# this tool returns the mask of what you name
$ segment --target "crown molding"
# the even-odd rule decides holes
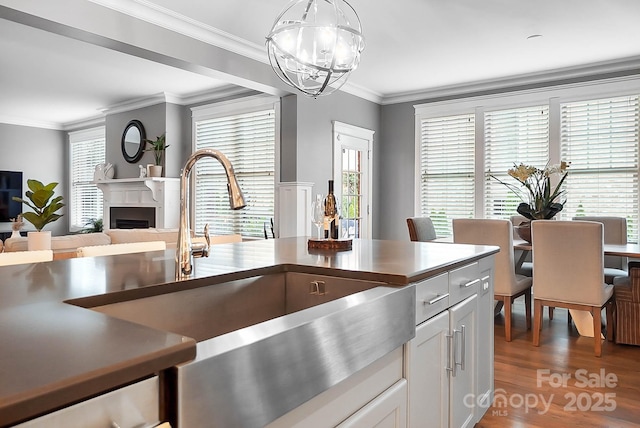
[[[381,93],[370,90],[362,86],[347,81],[339,90],[369,101],[373,102],[377,104],[382,104],[384,99],[383,95]]]
[[[0,115],[0,123],[5,124],[21,126],[38,128],[56,130],[64,130],[63,125],[56,122],[40,121],[4,115]]]
[[[195,20],[146,0],[89,0],[94,3],[111,9],[189,37],[224,49],[269,65],[268,57],[264,46],[258,45],[216,28]]]
[[[230,97],[234,97],[240,95],[247,95],[255,93],[257,91],[234,85],[226,85],[226,86],[217,88],[213,90],[208,90],[194,93],[183,96],[178,104],[183,105],[188,105],[202,103]]]
[[[559,85],[584,84],[589,81],[616,78],[623,78],[627,76],[636,76],[640,74],[640,57],[632,57],[627,59],[595,63],[584,66],[570,67],[551,71],[525,74],[511,77],[494,79],[466,84],[450,85],[426,90],[383,96],[380,104],[385,105],[419,101],[438,100],[471,96],[475,94],[480,94],[520,90]]]
[[[99,109],[104,114],[115,114],[134,110],[147,107],[165,102],[169,102],[168,99],[174,99],[174,95],[162,92],[150,96],[138,98],[119,103]]]
[[[83,119],[62,124],[62,129],[65,131],[75,131],[88,128],[92,128],[106,125],[105,124],[105,114],[101,114],[90,118]]]

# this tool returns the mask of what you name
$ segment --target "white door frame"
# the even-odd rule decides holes
[[[359,127],[336,121],[332,121],[333,127],[333,169],[334,193],[338,201],[342,201],[342,154],[343,142],[340,141],[340,135],[346,135],[363,141],[355,147],[352,145],[344,145],[344,147],[355,148],[368,154],[363,160],[363,179],[362,222],[360,233],[360,238],[371,238],[372,232],[372,171],[373,159],[372,150],[373,138],[375,131]]]

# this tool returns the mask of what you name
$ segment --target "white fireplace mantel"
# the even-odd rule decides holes
[[[123,207],[127,208],[144,207],[155,207],[155,228],[178,228],[179,220],[179,178],[148,177],[146,178],[135,178],[111,179],[94,182],[103,193],[104,197],[103,222],[106,228],[111,224],[110,212],[112,207]]]

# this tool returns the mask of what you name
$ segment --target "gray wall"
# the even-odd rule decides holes
[[[147,139],[154,139],[166,131],[166,104],[162,103],[126,112],[112,114],[108,114],[105,119],[106,137],[106,162],[112,163],[115,167],[115,178],[131,178],[139,176],[139,169],[138,165],[154,164],[153,152],[145,152],[139,162],[135,164],[131,164],[124,160],[121,149],[121,140],[124,129],[130,120],[136,119],[142,122],[145,129]],[[178,156],[179,150],[171,151],[170,147],[164,156],[168,159],[171,156]]]
[[[23,193],[28,190],[27,179],[36,179],[46,184],[53,182],[59,183],[55,190],[56,196],[60,195],[67,198],[68,192],[66,167],[68,154],[66,140],[66,133],[61,131],[6,124],[0,123],[0,170],[23,171]],[[60,219],[46,226],[45,230],[50,230],[54,236],[68,233],[68,219],[65,215]],[[66,215],[66,207],[60,211]],[[32,210],[25,206],[24,211]]]
[[[380,152],[381,145],[380,138],[381,130],[380,105],[343,92],[336,92],[332,94],[314,99],[301,95],[297,95],[296,124],[296,174],[295,181],[315,183],[313,193],[327,193],[328,180],[332,178],[333,170],[333,157],[332,124],[334,120],[375,131],[373,146],[373,185],[372,236],[377,239],[379,232],[379,219],[377,214],[379,202],[377,189],[379,188],[381,159]],[[292,116],[283,116],[283,120],[294,120]],[[293,124],[287,124],[287,129],[292,128]]]
[[[169,146],[165,153],[165,162],[163,175],[166,177],[179,177],[181,168],[187,158],[183,156],[185,148],[190,148],[190,139],[184,139],[184,128],[191,129],[190,121],[183,121],[183,110],[182,106],[166,103],[166,142]]]
[[[408,231],[405,218],[414,216],[415,194],[414,186],[415,180],[415,114],[413,103],[401,103],[403,104],[386,105],[381,108],[382,126],[380,153],[381,162],[379,172],[381,179],[375,193],[379,196],[379,203],[375,211],[379,219],[380,232],[378,236],[381,239],[389,239],[408,240]]]

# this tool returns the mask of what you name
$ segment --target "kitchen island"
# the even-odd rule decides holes
[[[39,416],[152,376],[161,375],[160,384],[167,370],[197,358],[197,340],[182,334],[172,333],[126,321],[89,309],[143,299],[256,277],[291,272],[374,282],[402,289],[489,257],[498,250],[494,247],[447,244],[368,240],[354,240],[352,251],[328,252],[308,250],[306,238],[286,238],[214,246],[210,258],[196,259],[193,277],[183,280],[175,280],[175,253],[171,251],[103,257],[71,259],[39,264],[4,267],[0,269],[0,383],[0,426],[7,426]],[[162,407],[167,404],[164,398],[160,400],[160,420],[175,418]],[[415,317],[415,307],[406,307],[405,315]]]

